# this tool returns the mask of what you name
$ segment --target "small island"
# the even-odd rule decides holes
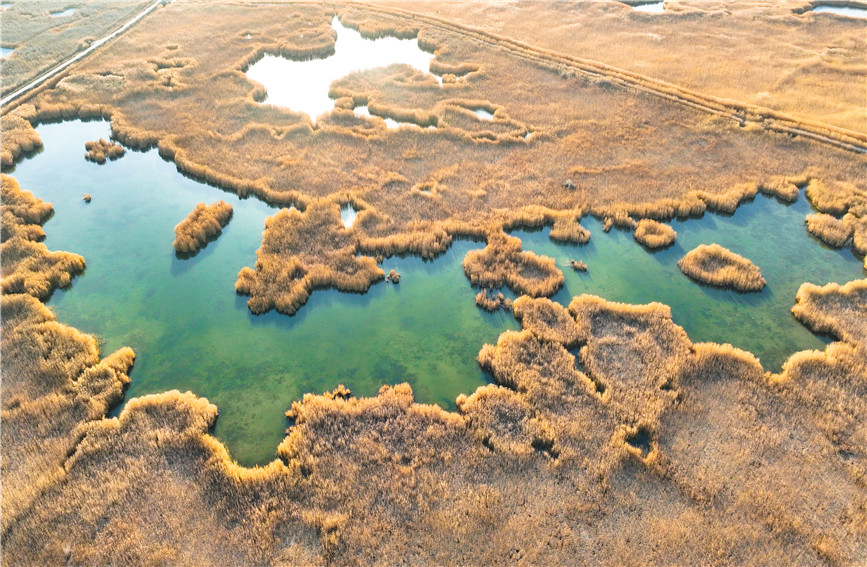
[[[109,141],[101,138],[97,141],[89,141],[85,143],[85,148],[87,152],[84,159],[100,164],[105,163],[107,159],[113,160],[118,159],[124,155],[125,149],[119,143]]]
[[[853,228],[842,221],[831,215],[823,213],[807,215],[805,221],[807,230],[810,234],[829,246],[836,248],[843,247],[849,240],[852,236]]]
[[[701,245],[686,254],[682,259],[678,261],[678,265],[684,274],[701,283],[744,291],[758,291],[764,288],[766,281],[762,276],[758,267],[749,260],[715,243],[708,245]]]
[[[648,248],[653,249],[662,248],[670,245],[675,242],[677,235],[676,231],[669,225],[650,219],[641,219],[638,223],[633,235],[636,241]]]
[[[210,205],[199,203],[188,216],[175,227],[176,238],[173,243],[174,249],[178,255],[193,255],[206,246],[208,242],[221,234],[224,227],[228,224],[233,212],[232,206],[221,200]]]

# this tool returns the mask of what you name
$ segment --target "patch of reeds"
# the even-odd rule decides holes
[[[805,221],[808,232],[826,244],[836,248],[840,248],[846,245],[849,241],[853,232],[853,228],[843,221],[825,213],[807,215]]]
[[[188,216],[175,227],[175,239],[172,246],[179,255],[194,255],[210,242],[218,237],[231,219],[233,212],[232,206],[221,200],[209,205],[200,202]]]
[[[742,291],[758,291],[762,289],[766,282],[762,276],[759,268],[749,260],[717,244],[713,243],[709,245],[701,245],[690,251],[678,261],[678,265],[684,274],[701,283],[722,287],[727,287]]]
[[[648,248],[654,249],[661,248],[672,245],[675,242],[677,235],[676,231],[669,225],[655,221],[651,219],[641,219],[638,223],[633,234],[636,241]]]
[[[511,310],[512,306],[512,300],[504,296],[502,292],[493,293],[487,289],[482,289],[475,295],[475,304],[481,308],[488,312],[493,312],[500,309]]]
[[[486,248],[469,252],[463,262],[464,271],[472,284],[484,288],[500,288],[507,286],[515,292],[536,297],[553,295],[564,283],[564,277],[561,271],[557,268],[554,260],[528,251],[521,251],[521,240],[501,232],[489,236]]]
[[[302,213],[296,210],[283,209],[273,216],[266,219],[262,245],[258,251],[255,269],[244,268],[240,271],[235,287],[237,293],[251,296],[248,305],[253,313],[262,313],[273,309],[292,316],[306,301],[313,290],[333,287],[342,291],[365,292],[371,284],[384,278],[385,274],[372,257],[358,256],[357,240],[344,228],[340,219],[338,204],[330,202],[314,202]]]
[[[89,141],[84,144],[87,151],[85,155],[85,159],[101,164],[106,162],[107,159],[116,160],[124,155],[125,149],[119,143],[109,141],[101,138],[97,141]]]
[[[867,279],[849,281],[845,284],[830,283],[824,286],[807,283],[801,285],[796,296],[796,302],[791,312],[802,322],[816,332],[832,334],[852,344],[867,348]]]

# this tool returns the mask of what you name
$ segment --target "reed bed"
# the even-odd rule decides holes
[[[118,159],[124,155],[125,149],[121,145],[116,142],[110,142],[101,138],[97,141],[90,141],[85,143],[85,148],[87,152],[84,157],[88,160],[100,164],[105,163],[107,159],[114,160]]]
[[[793,314],[801,321],[815,331],[832,334],[847,342],[867,349],[867,279],[849,281],[844,284],[830,283],[824,286],[807,283],[802,284],[796,295],[796,303],[792,310]]]
[[[120,399],[134,355],[128,348],[100,360],[96,340],[55,322],[53,314],[32,296],[3,294],[2,342],[2,532],[6,562],[34,564],[165,561],[180,565],[250,563],[341,564],[399,556],[420,564],[503,561],[516,557],[566,563],[587,557],[588,541],[603,564],[618,565],[634,557],[634,541],[647,548],[646,560],[656,563],[699,563],[724,542],[732,561],[782,563],[796,557],[847,563],[857,559],[864,535],[832,510],[865,502],[860,480],[867,456],[854,435],[851,418],[867,409],[861,382],[867,375],[862,346],[846,342],[793,356],[779,377],[767,378],[754,357],[727,345],[693,345],[663,305],[630,306],[587,296],[576,297],[567,309],[547,299],[519,298],[514,307],[524,330],[507,332],[480,351],[479,360],[495,382],[457,400],[458,412],[416,403],[409,385],[384,386],[374,398],[356,398],[343,386],[322,395],[307,394],[286,413],[293,422],[270,465],[248,469],[239,467],[211,434],[218,408],[193,394],[174,391],[131,400],[117,418],[102,418]],[[829,292],[829,302],[801,298],[828,317],[860,327],[860,282]],[[269,225],[286,216],[307,231],[320,215],[327,226],[338,223],[337,208],[314,203],[306,212],[278,213]],[[730,496],[732,505],[723,510],[708,503]],[[580,537],[569,535],[573,521],[584,527]],[[455,533],[472,545],[455,548]],[[678,523],[696,527],[688,538]],[[643,513],[617,514],[625,506]],[[803,527],[795,533],[782,528],[794,524]],[[27,211],[34,203],[21,196]]]
[[[81,256],[67,252],[49,251],[41,241],[46,235],[39,225],[50,217],[53,209],[50,203],[44,203],[29,192],[22,190],[15,179],[3,174],[0,180],[2,190],[2,243],[0,247],[0,289],[4,294],[17,293],[29,294],[41,299],[48,299],[56,287],[64,288],[70,286],[72,277],[85,270],[85,261]]]
[[[766,281],[761,275],[760,269],[749,260],[715,243],[708,245],[701,245],[690,251],[678,261],[678,265],[684,274],[697,281],[704,284],[730,288],[746,292],[762,290]]]
[[[209,205],[200,202],[188,216],[175,227],[175,238],[173,246],[177,254],[187,256],[196,254],[210,242],[218,237],[231,219],[233,212],[232,206],[221,200]]]
[[[500,309],[511,310],[512,308],[512,300],[504,296],[502,292],[497,292],[496,294],[492,294],[488,289],[482,289],[475,295],[475,304],[481,308],[488,312],[493,312]]]
[[[4,291],[2,301],[2,531],[4,559],[13,564],[371,564],[393,556],[418,564],[634,562],[639,548],[643,563],[854,564],[863,556],[866,458],[857,417],[866,414],[861,284],[849,284],[824,296],[809,287],[798,300],[810,325],[836,333],[844,341],[793,356],[779,375],[767,376],[754,356],[726,345],[692,344],[663,305],[630,306],[581,295],[565,308],[547,300],[518,299],[522,331],[505,333],[478,354],[494,383],[458,399],[458,412],[416,403],[409,385],[384,386],[374,398],[354,398],[344,387],[323,395],[307,394],[288,411],[292,424],[272,464],[242,469],[210,434],[218,408],[190,393],[170,392],[131,400],[117,418],[104,418],[121,397],[133,355],[127,348],[100,361],[96,340],[55,322],[50,311],[30,295]],[[473,30],[374,6],[356,6],[344,17],[370,33],[415,33],[443,64],[475,68],[465,79],[440,86],[398,71],[377,85],[352,76],[341,86],[386,108],[418,109],[437,117],[450,99],[483,100],[534,130],[530,139],[482,138],[461,130],[385,132],[347,122],[313,127],[299,114],[257,104],[262,91],[244,80],[241,70],[254,54],[274,50],[297,31],[326,22],[341,7],[175,3],[158,11],[95,58],[76,66],[74,86],[106,72],[124,78],[120,90],[45,89],[28,105],[4,110],[2,148],[5,167],[33,145],[33,123],[87,115],[111,118],[114,137],[132,147],[156,146],[184,172],[297,210],[282,210],[267,221],[255,268],[242,270],[235,288],[250,295],[251,310],[294,312],[318,285],[360,291],[385,275],[368,254],[441,254],[456,235],[488,239],[488,246],[465,259],[467,276],[545,295],[562,286],[562,273],[502,231],[525,221],[559,225],[558,232],[581,239],[580,214],[591,214],[634,229],[641,221],[734,207],[760,190],[790,195],[800,175],[810,179],[810,201],[849,216],[857,244],[864,159],[806,138],[773,134],[792,122],[732,101],[725,103],[615,69],[562,58]],[[629,51],[584,45],[617,28],[625,45],[644,45],[660,25],[611,2],[536,6],[535,16],[519,5],[507,19],[501,6],[419,5],[418,10],[488,10],[507,32],[555,47],[618,58]],[[733,45],[734,53],[752,53],[756,37],[791,37],[798,16],[777,12],[772,20],[754,4],[708,15],[702,6],[671,1],[686,36],[713,36],[702,48],[719,54],[720,30],[736,34],[749,27],[751,40]],[[31,222],[44,220],[45,206],[18,193],[7,209],[3,192],[4,245],[21,241],[11,259],[23,264],[42,257]],[[827,98],[816,97],[808,80],[802,94],[779,98],[783,109],[805,103],[806,122],[824,113],[817,99],[851,108],[838,65],[859,66],[842,52],[820,71],[835,77]],[[689,58],[670,57],[677,44],[649,51],[661,73],[677,72]],[[577,23],[592,13],[606,21],[564,42],[563,10]],[[762,91],[752,68],[743,81],[722,81],[737,97]],[[338,202],[366,203],[351,231],[340,224]],[[725,60],[708,73],[681,81],[720,80],[743,68]],[[707,104],[720,113],[744,111],[747,125],[706,115]],[[859,29],[844,26],[835,40],[860,45]],[[790,42],[779,42],[767,55],[788,54]],[[51,290],[50,266],[35,262]],[[826,34],[829,23],[816,17],[817,29]],[[292,48],[315,48],[321,37]],[[797,73],[813,77],[809,64]]]
[[[638,223],[633,234],[636,241],[648,248],[654,249],[666,247],[671,245],[675,242],[677,235],[676,231],[669,225],[655,221],[651,219],[641,219]]]
[[[535,297],[552,295],[564,284],[564,277],[552,258],[537,255],[529,251],[522,251],[520,239],[501,233],[490,235],[486,249],[469,251],[463,262],[464,271],[472,284],[485,288],[500,288],[507,286],[516,293]]]
[[[853,232],[853,228],[844,222],[830,215],[822,213],[807,215],[805,221],[808,232],[826,244],[836,248],[840,248],[844,246],[849,242]]]

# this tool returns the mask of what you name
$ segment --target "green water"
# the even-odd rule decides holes
[[[74,122],[40,126],[45,151],[19,164],[12,173],[23,187],[55,205],[55,215],[46,225],[48,248],[73,251],[86,257],[87,268],[68,291],[56,291],[49,303],[63,322],[102,338],[104,354],[128,344],[138,355],[126,398],[173,389],[190,390],[218,405],[221,414],[215,432],[239,462],[247,464],[271,460],[286,428],[285,411],[306,392],[322,392],[343,384],[360,395],[374,395],[383,384],[410,382],[418,400],[453,408],[456,396],[486,383],[475,359],[483,343],[494,342],[502,330],[518,326],[508,313],[485,314],[473,304],[474,293],[460,266],[465,253],[481,245],[460,241],[434,263],[415,258],[388,258],[382,268],[403,274],[400,285],[378,283],[363,295],[318,290],[294,318],[274,313],[254,317],[233,290],[238,270],[254,264],[266,217],[276,212],[255,199],[240,200],[231,194],[184,177],[154,152],[128,152],[122,159],[100,166],[83,160],[84,141],[110,136],[105,122]],[[173,228],[199,202],[214,202],[220,198],[233,205],[234,216],[222,235],[191,260],[177,260],[172,247]],[[92,203],[82,203],[83,193],[92,194]]]
[[[480,245],[457,241],[448,253],[430,263],[416,258],[387,258],[381,267],[402,273],[400,285],[378,283],[363,295],[318,290],[296,316],[250,314],[245,299],[234,294],[237,271],[254,263],[265,219],[275,211],[256,199],[245,200],[182,176],[155,152],[129,152],[121,159],[101,166],[83,160],[84,141],[110,136],[105,122],[72,122],[39,127],[45,150],[21,163],[11,172],[25,189],[54,204],[55,214],[46,226],[48,248],[68,250],[85,256],[88,270],[68,290],[55,292],[49,303],[61,321],[102,338],[104,354],[128,344],[138,354],[127,398],[171,389],[190,390],[218,405],[221,413],[215,432],[242,465],[270,461],[287,425],[283,413],[306,392],[323,392],[343,383],[359,395],[374,395],[382,384],[411,382],[418,400],[452,408],[458,393],[469,393],[487,381],[474,360],[483,343],[494,343],[501,332],[518,326],[508,313],[485,314],[473,304],[474,292],[460,268],[464,254]],[[697,341],[729,342],[757,353],[768,368],[778,368],[787,355],[803,348],[821,348],[824,342],[797,323],[788,312],[800,282],[846,281],[862,276],[861,263],[848,252],[831,251],[810,240],[802,225],[809,208],[804,199],[789,207],[761,197],[731,217],[710,216],[675,224],[679,243],[663,252],[647,253],[624,232],[603,233],[598,221],[586,221],[594,236],[586,246],[560,246],[547,239],[548,230],[520,234],[527,248],[557,258],[568,283],[555,299],[567,304],[573,295],[587,292],[638,304],[656,300],[672,305],[674,318]],[[769,283],[764,292],[749,295],[698,286],[678,272],[676,260],[698,243],[715,241],[756,261]],[[176,259],[172,248],[173,228],[199,202],[212,203],[220,198],[234,205],[234,216],[222,236],[189,261]],[[572,273],[567,264],[569,258],[584,259],[591,269],[587,274]],[[92,194],[91,204],[82,203],[82,194]]]

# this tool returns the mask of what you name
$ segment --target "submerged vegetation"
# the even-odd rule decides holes
[[[701,245],[687,253],[678,263],[682,272],[691,278],[702,283],[722,287],[728,287],[741,291],[760,291],[766,283],[758,267],[749,260],[715,243],[708,245]]]
[[[724,80],[743,66],[727,59],[703,79],[683,53],[693,42],[649,49],[662,80],[586,59],[604,47],[582,48],[604,29],[628,46],[645,46],[670,25],[609,2],[506,8],[442,3],[416,7],[283,5],[218,2],[170,4],[65,77],[2,115],[2,166],[41,146],[35,123],[69,117],[110,117],[114,137],[131,148],[154,146],[188,175],[285,207],[267,219],[254,267],[241,269],[235,286],[253,313],[296,313],[316,288],[363,292],[386,276],[377,259],[407,253],[433,258],[460,236],[484,240],[487,247],[467,253],[462,265],[482,307],[509,307],[502,287],[521,295],[511,306],[522,327],[481,348],[477,360],[494,382],[458,398],[456,412],[416,402],[409,384],[384,385],[377,396],[357,399],[345,388],[305,396],[287,412],[291,424],[271,464],[241,468],[211,434],[218,408],[194,393],[173,391],[132,399],[115,419],[106,415],[122,398],[136,354],[127,347],[101,358],[98,340],[63,324],[40,302],[85,268],[80,255],[49,251],[41,241],[52,208],[2,175],[2,396],[2,535],[4,559],[12,564],[377,564],[398,557],[417,564],[636,562],[652,564],[856,564],[867,550],[867,453],[862,415],[867,414],[867,280],[801,287],[792,313],[813,330],[837,337],[823,350],[796,352],[777,375],[766,373],[754,355],[727,345],[692,342],[664,304],[628,305],[589,295],[576,295],[567,308],[546,298],[565,284],[554,260],[528,251],[506,230],[549,225],[556,240],[587,244],[591,234],[579,222],[590,214],[651,248],[673,244],[677,233],[662,220],[733,209],[759,192],[792,201],[801,186],[821,216],[812,219],[811,233],[867,253],[867,204],[864,183],[864,125],[843,76],[860,76],[863,38],[845,24],[824,59],[780,59],[787,76],[773,87],[780,101],[736,100],[764,82],[752,68],[742,82]],[[302,57],[326,55],[335,43],[325,24],[334,13],[366,36],[418,37],[443,79],[398,66],[351,75],[333,84],[338,109],[315,126],[298,112],[259,104],[265,92],[242,72],[266,52]],[[725,33],[783,39],[767,52],[791,55],[790,34],[811,21],[828,38],[829,20],[753,3],[710,5],[682,0],[665,7],[688,34],[709,38],[700,48],[724,53]],[[744,290],[759,290],[765,283],[757,266],[719,245],[693,249],[678,264],[691,278]],[[223,203],[198,207],[180,225],[175,247],[195,251],[226,224],[232,209]],[[378,118],[356,117],[350,109],[363,104],[376,114],[436,127],[388,130]],[[551,26],[565,11],[589,33],[570,42],[574,26]],[[340,206],[349,202],[360,213],[350,228],[341,223]],[[824,83],[831,84],[826,103],[809,99]],[[477,9],[490,10],[494,21],[471,21]],[[731,47],[736,54],[755,47],[748,41]],[[619,63],[629,48],[607,55]],[[604,17],[609,26],[583,25]]]
[[[232,217],[233,207],[221,200],[209,205],[200,202],[188,216],[175,227],[175,239],[172,245],[177,253],[183,255],[194,255],[211,241],[219,236]]]

